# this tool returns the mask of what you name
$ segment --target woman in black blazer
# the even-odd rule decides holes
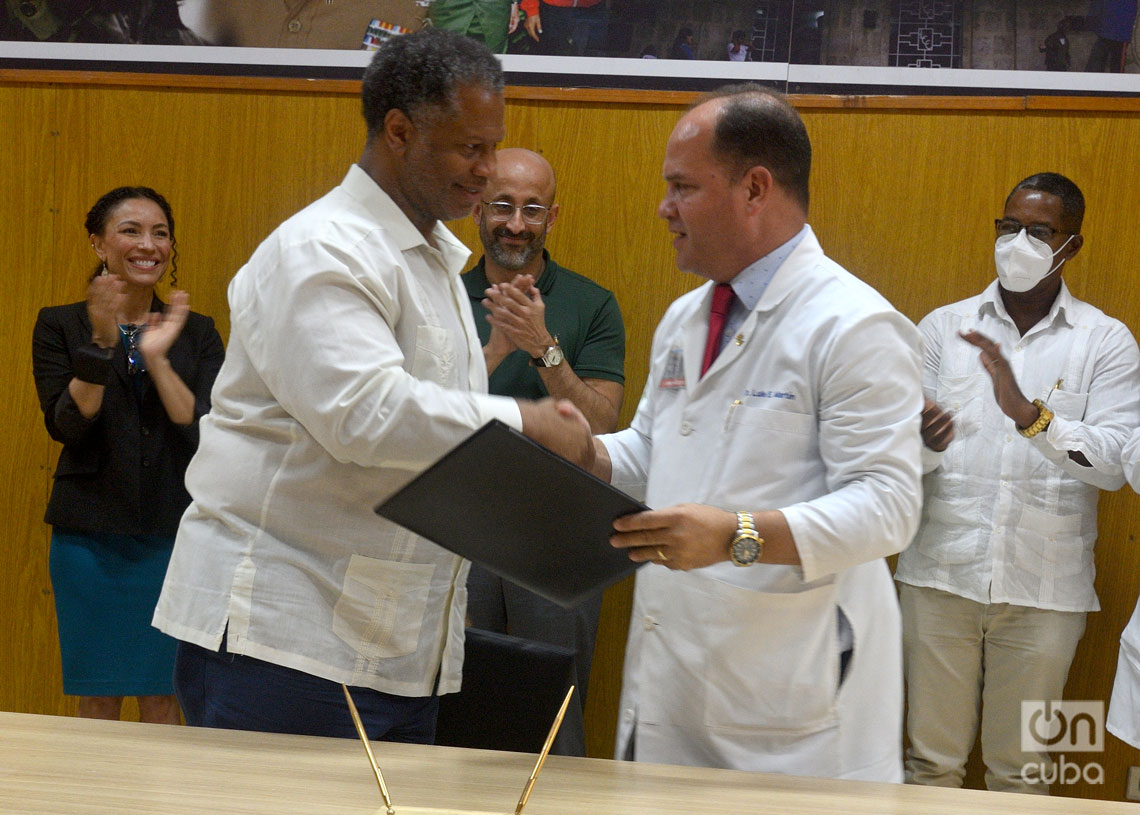
[[[189,311],[187,293],[174,291],[167,306],[155,295],[155,286],[169,270],[174,278],[176,247],[173,216],[166,199],[148,187],[120,187],[102,196],[86,217],[89,240],[101,262],[89,284],[86,302],[41,309],[33,334],[34,375],[48,433],[63,445],[44,521],[53,525],[50,567],[59,625],[65,693],[80,696],[79,716],[119,719],[123,696],[137,696],[142,721],[178,723],[179,713],[172,686],[175,641],[149,626],[181,515],[190,501],[183,475],[198,443],[198,419],[210,410],[209,395],[225,351],[211,318]]]

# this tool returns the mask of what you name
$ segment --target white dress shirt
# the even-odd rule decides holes
[[[226,359],[215,385],[212,412],[201,421],[201,443],[186,475],[193,502],[183,518],[153,623],[171,636],[216,650],[228,625],[227,649],[336,681],[408,696],[430,695],[438,673],[441,694],[459,689],[466,590],[466,561],[373,514],[373,507],[493,417],[520,429],[521,417],[514,399],[486,395],[487,374],[466,291],[458,275],[470,253],[442,224],[435,225],[431,245],[365,171],[353,165],[341,185],[282,224],[259,247],[228,287],[232,327]]]
[[[1072,296],[1064,283],[1048,315],[1022,337],[1006,311],[996,281],[980,295],[933,311],[919,325],[925,341],[925,394],[954,415],[956,436],[942,455],[926,451],[923,522],[913,544],[900,556],[895,578],[907,584],[937,588],[983,603],[1004,603],[1063,611],[1099,610],[1093,583],[1098,490],[1122,487],[1121,448],[1140,421],[1140,351],[1127,326]],[[998,342],[1024,395],[1044,400],[1056,415],[1046,431],[1026,440],[996,404],[991,380],[979,361],[979,350],[960,338],[957,332],[975,330]],[[1084,467],[1069,458],[1068,451],[1081,451],[1092,466]]]

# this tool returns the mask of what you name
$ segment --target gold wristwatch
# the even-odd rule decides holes
[[[1050,410],[1044,402],[1039,399],[1034,399],[1033,403],[1039,410],[1038,418],[1032,424],[1025,428],[1018,428],[1018,432],[1023,436],[1027,438],[1032,438],[1047,428],[1054,417],[1054,412]]]
[[[744,511],[737,511],[738,527],[729,548],[730,559],[737,566],[742,567],[752,565],[762,556],[764,541],[758,534],[755,528],[752,513]]]

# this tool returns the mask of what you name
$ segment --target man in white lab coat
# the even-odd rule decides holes
[[[639,572],[625,666],[617,755],[635,760],[886,781],[901,781],[901,654],[898,606],[884,557],[902,549],[913,534],[920,503],[920,362],[918,332],[882,296],[826,257],[806,221],[811,147],[801,119],[781,97],[750,87],[727,89],[697,104],[679,121],[668,142],[663,171],[668,189],[657,211],[674,235],[678,267],[710,281],[671,304],[654,337],[649,378],[631,428],[596,439],[596,473],[630,492],[643,491],[652,510],[616,520],[613,543],[648,565]]]
[[[1121,636],[1116,673],[1106,721],[1106,729],[1132,746],[1140,749],[1140,601],[1138,601],[1133,613]],[[1140,427],[1134,432],[1122,451],[1122,465],[1127,481],[1134,491],[1140,492]]]
[[[1106,721],[1106,729],[1132,746],[1140,749],[1140,601],[1138,601],[1133,613],[1121,636],[1116,673]],[[1127,481],[1134,491],[1140,492],[1140,427],[1134,432],[1122,451],[1122,465]]]

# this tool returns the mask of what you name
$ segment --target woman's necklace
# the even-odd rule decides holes
[[[138,340],[144,328],[142,324],[129,323],[118,325],[126,343],[127,353],[128,374],[135,374],[145,371],[145,360],[138,346]]]

